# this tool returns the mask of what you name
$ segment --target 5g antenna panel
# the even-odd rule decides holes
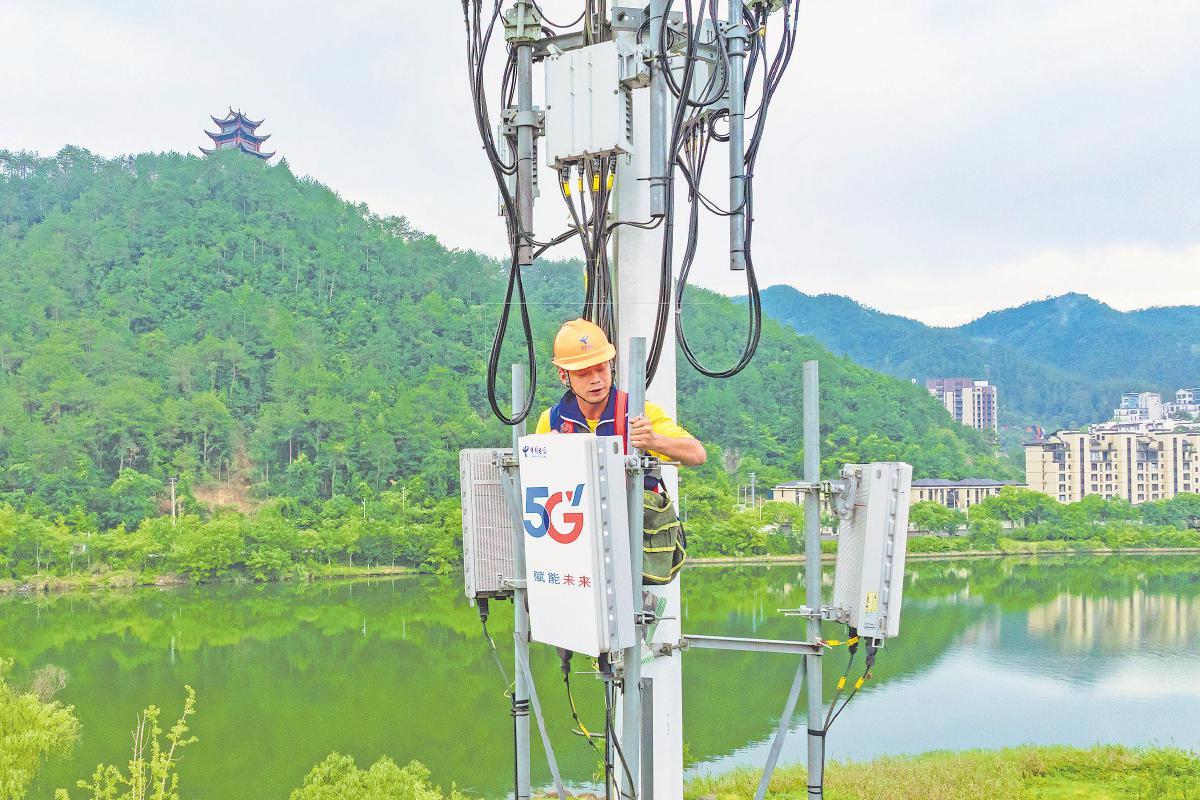
[[[515,577],[513,551],[514,518],[505,502],[499,458],[511,455],[511,450],[483,448],[460,450],[461,507],[462,511],[464,572],[466,596],[472,599],[506,596],[510,593],[502,587],[502,579]]]
[[[522,494],[522,508],[531,640],[595,657],[634,644],[633,607],[625,463],[621,438],[549,434],[521,436],[518,449]]]
[[[901,462],[877,462],[868,464],[844,466],[842,476],[854,490],[853,513],[840,527],[835,571],[834,606],[848,612],[850,625],[864,638],[888,638],[898,635],[903,588],[912,466]]]
[[[632,152],[632,95],[620,84],[620,57],[614,41],[571,50],[546,60],[545,68],[546,90],[546,124],[545,145],[547,166],[557,169],[563,164],[589,157]]]

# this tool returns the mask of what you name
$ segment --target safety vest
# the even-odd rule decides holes
[[[628,395],[625,391],[615,390],[610,392],[599,422],[594,432],[598,436],[621,436],[624,453],[629,453],[628,431]],[[550,410],[549,418],[551,431],[557,433],[593,433],[578,404],[577,398],[572,391],[567,391],[560,400]],[[645,488],[659,493],[662,488],[661,470],[657,468],[646,473],[644,481]]]

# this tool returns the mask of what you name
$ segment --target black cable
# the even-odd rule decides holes
[[[863,674],[857,682],[854,689],[830,720],[826,729],[833,724],[860,690],[865,681],[870,679],[871,675],[871,671],[874,665],[877,649],[874,644],[869,643],[867,646],[867,653],[865,666]]]
[[[638,789],[622,750],[617,736],[611,736],[610,739],[626,776],[626,784],[632,793],[631,795],[618,787],[618,792],[620,796],[629,800],[637,800],[638,794]],[[615,703],[615,686],[610,697],[606,693],[606,710],[607,724],[610,729],[615,729],[612,716],[612,708]]]
[[[544,12],[536,0],[532,0],[532,4],[544,23],[552,28],[565,29],[573,26],[579,23],[584,17],[586,10],[585,8],[576,19],[569,23],[563,24],[559,24],[549,20]]]
[[[745,216],[745,236],[742,246],[746,263],[747,305],[748,321],[746,338],[741,355],[733,366],[722,370],[706,368],[699,360],[688,342],[683,322],[684,297],[697,246],[694,239],[698,234],[697,203],[703,204],[711,213],[722,213],[699,189],[703,163],[703,143],[700,156],[688,169],[687,156],[675,158],[687,178],[692,189],[689,199],[692,207],[689,223],[689,238],[675,291],[675,314],[677,341],[690,365],[708,377],[723,378],[736,375],[752,360],[761,337],[761,299],[752,256],[753,214],[753,186],[754,170],[765,127],[767,111],[794,52],[798,28],[799,2],[784,0],[783,7],[784,30],[780,45],[763,72],[763,87],[754,127],[747,141],[743,162],[745,197],[742,209],[731,209],[729,213],[743,212]],[[748,54],[744,88],[749,96],[759,59],[766,65],[768,58],[764,37],[756,36]],[[770,10],[763,3],[743,12],[743,20],[751,30],[762,31]],[[709,132],[719,141],[727,141],[729,137],[718,135],[712,128],[713,123],[728,112],[719,112],[708,119]],[[727,37],[722,48],[724,64],[728,65],[728,41]]]
[[[577,727],[573,733],[584,737],[592,748],[603,761],[604,755],[594,740],[595,735],[590,732],[582,721],[578,713],[570,682],[572,652],[563,648],[559,648],[560,666],[567,695],[570,713]]]
[[[515,202],[508,188],[506,177],[516,171],[515,162],[511,169],[500,159],[494,140],[483,79],[484,66],[490,41],[501,11],[501,0],[494,0],[488,21],[483,25],[483,0],[464,0],[463,6],[468,45],[468,76],[477,128],[501,195],[512,254],[502,313],[495,332],[487,368],[487,391],[489,404],[497,417],[507,425],[517,425],[529,415],[535,398],[537,383],[536,357],[528,308],[521,278],[518,252],[529,238],[529,232],[522,230]],[[514,300],[520,313],[529,378],[528,392],[517,412],[510,416],[501,409],[497,397],[497,382],[501,352]],[[502,97],[510,97],[514,86],[516,48],[510,48],[501,87]]]
[[[489,616],[489,602],[487,598],[479,598],[477,601],[478,613],[480,618],[482,631],[483,635],[489,646],[490,651],[497,666],[503,678],[505,687],[505,693],[508,693],[512,683],[509,679],[498,654],[498,650],[493,639],[488,631],[487,624],[487,620]]]
[[[666,328],[669,323],[670,303],[673,275],[674,211],[674,169],[675,155],[672,160],[664,180],[665,210],[663,241],[660,265],[658,305],[654,329],[650,343],[646,369],[646,384],[650,386],[656,374],[665,342]],[[690,0],[685,1],[685,14],[688,30],[683,80],[680,87],[683,97],[689,94],[694,73],[696,40],[699,34],[698,25],[694,24]],[[677,103],[667,150],[671,155],[678,152],[684,128],[687,103]],[[664,73],[671,71],[666,51],[667,23],[672,3],[668,1],[660,26],[660,44],[658,52],[654,55]]]

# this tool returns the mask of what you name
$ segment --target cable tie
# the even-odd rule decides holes
[[[816,729],[808,728],[807,732],[810,736],[825,737],[826,731],[820,729]]]

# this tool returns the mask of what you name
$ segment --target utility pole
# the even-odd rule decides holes
[[[673,100],[665,86],[666,78],[656,60],[652,60],[650,89],[633,89],[633,155],[620,157],[614,190],[613,214],[617,221],[641,222],[665,211],[654,208],[651,197],[657,196],[651,155],[661,159],[662,176],[667,174],[667,119],[673,114]],[[629,376],[631,338],[652,336],[658,307],[646,299],[658,297],[662,236],[661,230],[647,230],[626,225],[615,229],[612,259],[614,276],[620,375]],[[650,725],[654,763],[653,775],[647,775],[639,795],[642,800],[683,798],[683,740],[681,655],[673,649],[670,655],[656,656],[641,667],[641,677],[649,679],[653,694]],[[638,587],[653,596],[660,612],[649,643],[651,650],[678,643],[682,637],[681,576],[664,586]],[[675,326],[668,324],[661,357],[652,385],[646,390],[645,399],[659,405],[667,415],[677,419]],[[667,3],[663,0],[650,3],[649,44],[655,53],[661,25],[655,23],[655,14],[660,21]],[[629,26],[614,25],[613,37],[619,44],[636,45],[640,23],[632,20]],[[664,466],[663,478],[671,497],[678,499],[678,469]],[[640,722],[622,720],[623,727]]]
[[[527,590],[522,584],[513,588],[514,622],[514,665],[515,673],[511,709],[514,724],[515,768],[515,800],[529,800],[531,793],[530,757],[531,750],[530,729],[530,705],[529,688],[525,674],[520,665],[528,662],[528,649],[530,626],[527,604]],[[520,525],[513,525],[513,555],[514,577],[525,576],[526,566],[524,532]],[[524,365],[514,364],[512,368],[512,395],[513,413],[516,414],[526,391],[526,370]],[[525,434],[526,427],[523,421],[512,427],[512,445],[514,455],[519,451],[519,438]]]
[[[820,531],[821,494],[811,490],[806,494],[804,503],[805,525],[805,571],[806,603],[810,613],[807,624],[807,640],[813,643],[821,639],[822,573]],[[824,710],[821,656],[808,654],[805,658],[808,685],[807,702],[807,729],[808,797],[817,800],[823,798],[824,735],[814,733],[814,725],[820,724]],[[803,364],[803,411],[804,479],[810,486],[820,482],[819,374],[819,362],[812,360]]]
[[[177,523],[176,487],[177,480],[177,476],[170,476],[169,479],[171,502],[171,510],[172,526],[175,527]]]

